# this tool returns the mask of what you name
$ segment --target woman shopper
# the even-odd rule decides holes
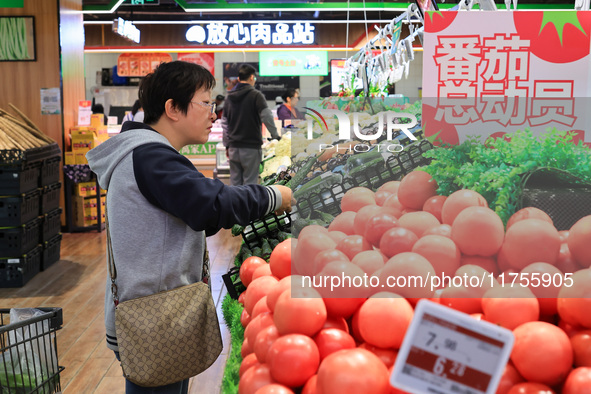
[[[208,268],[203,260],[206,237],[235,224],[245,225],[274,211],[278,213],[290,211],[291,189],[281,186],[264,187],[260,185],[226,186],[221,181],[204,177],[178,150],[189,144],[202,144],[206,142],[216,117],[211,95],[216,79],[202,66],[179,61],[160,65],[142,81],[139,91],[140,100],[145,113],[145,123],[128,122],[122,126],[125,132],[109,139],[87,154],[90,167],[97,175],[101,187],[107,189],[108,220],[113,255],[117,270],[117,288],[120,302],[207,280]],[[105,297],[105,317],[107,345],[119,359],[115,320],[115,303],[111,293],[111,280],[107,277],[107,289]],[[188,379],[166,386],[145,388],[126,380],[126,393],[185,394],[188,389]]]
[[[282,96],[284,102],[277,110],[277,118],[282,121],[282,127],[290,127],[291,123],[285,121],[287,120],[304,119],[304,115],[296,108],[296,106],[299,100],[299,94],[297,90],[292,88],[288,88]]]
[[[122,123],[128,121],[132,121],[143,122],[144,118],[144,114],[143,109],[139,100],[139,99],[134,102],[134,103],[130,112],[127,112],[122,121]]]

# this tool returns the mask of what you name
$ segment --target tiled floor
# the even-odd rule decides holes
[[[61,259],[45,271],[38,274],[22,288],[14,289],[0,289],[0,308],[53,306],[63,308],[64,324],[57,336],[59,363],[66,368],[61,374],[61,385],[64,394],[115,394],[124,393],[124,381],[119,364],[111,351],[106,348],[103,318],[103,308],[105,284],[107,269],[105,254],[105,233],[89,232],[88,233],[64,234],[61,246]],[[228,271],[240,246],[241,237],[232,237],[228,230],[223,230],[215,236],[208,238],[208,244],[212,266],[212,288],[223,333],[224,349],[216,363],[205,372],[191,380],[189,393],[219,393],[226,359],[230,344],[230,337],[221,313],[221,304],[225,291],[221,275]]]

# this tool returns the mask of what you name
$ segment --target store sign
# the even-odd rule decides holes
[[[182,148],[180,152],[182,155],[189,156],[204,156],[215,155],[217,142],[206,142],[205,144],[193,145],[188,145]]]
[[[327,51],[307,51],[303,52],[285,51],[264,51],[259,53],[260,76],[323,76],[328,74],[328,55]]]
[[[168,54],[164,53],[124,53],[119,55],[117,63],[117,75],[123,77],[142,77],[153,71],[159,64],[172,61],[172,57]]]
[[[591,122],[588,109],[589,93],[591,89],[590,68],[591,11],[572,11],[484,12],[472,13],[444,11],[439,13],[430,12],[425,19],[423,74],[423,121],[426,136],[437,134],[446,142],[458,143],[473,135],[483,136],[498,135],[528,128],[536,135],[554,127],[560,130],[576,130],[579,138],[590,143],[591,135],[585,136]]]
[[[125,20],[121,18],[116,18],[113,23],[113,32],[119,35],[136,43],[140,43],[140,30],[131,22]]]
[[[193,26],[187,30],[186,35],[187,41],[210,45],[303,45],[313,44],[315,41],[315,27],[309,23],[264,23],[248,24],[242,23],[228,24],[213,22],[203,26],[199,25]]]

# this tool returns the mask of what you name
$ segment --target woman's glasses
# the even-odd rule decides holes
[[[199,102],[191,101],[191,103],[199,104],[200,105],[206,107],[210,107],[210,113],[213,114],[215,113],[216,107],[216,103],[211,103]]]

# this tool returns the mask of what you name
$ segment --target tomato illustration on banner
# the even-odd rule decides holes
[[[580,11],[533,11],[529,12],[512,12],[517,32],[521,38],[530,40],[530,49],[531,53],[548,62],[555,63],[567,63],[581,59],[590,54],[589,38],[591,34],[591,13]]]
[[[591,79],[588,71],[591,66],[590,44],[591,40],[591,11],[480,12],[476,13],[443,11],[427,13],[425,23],[423,70],[423,129],[426,136],[437,135],[442,142],[459,143],[471,136],[487,137],[498,132],[509,133],[529,128],[535,136],[550,128],[565,130],[587,130],[591,125],[588,102],[591,89]],[[584,133],[578,133],[577,139],[587,143]]]

